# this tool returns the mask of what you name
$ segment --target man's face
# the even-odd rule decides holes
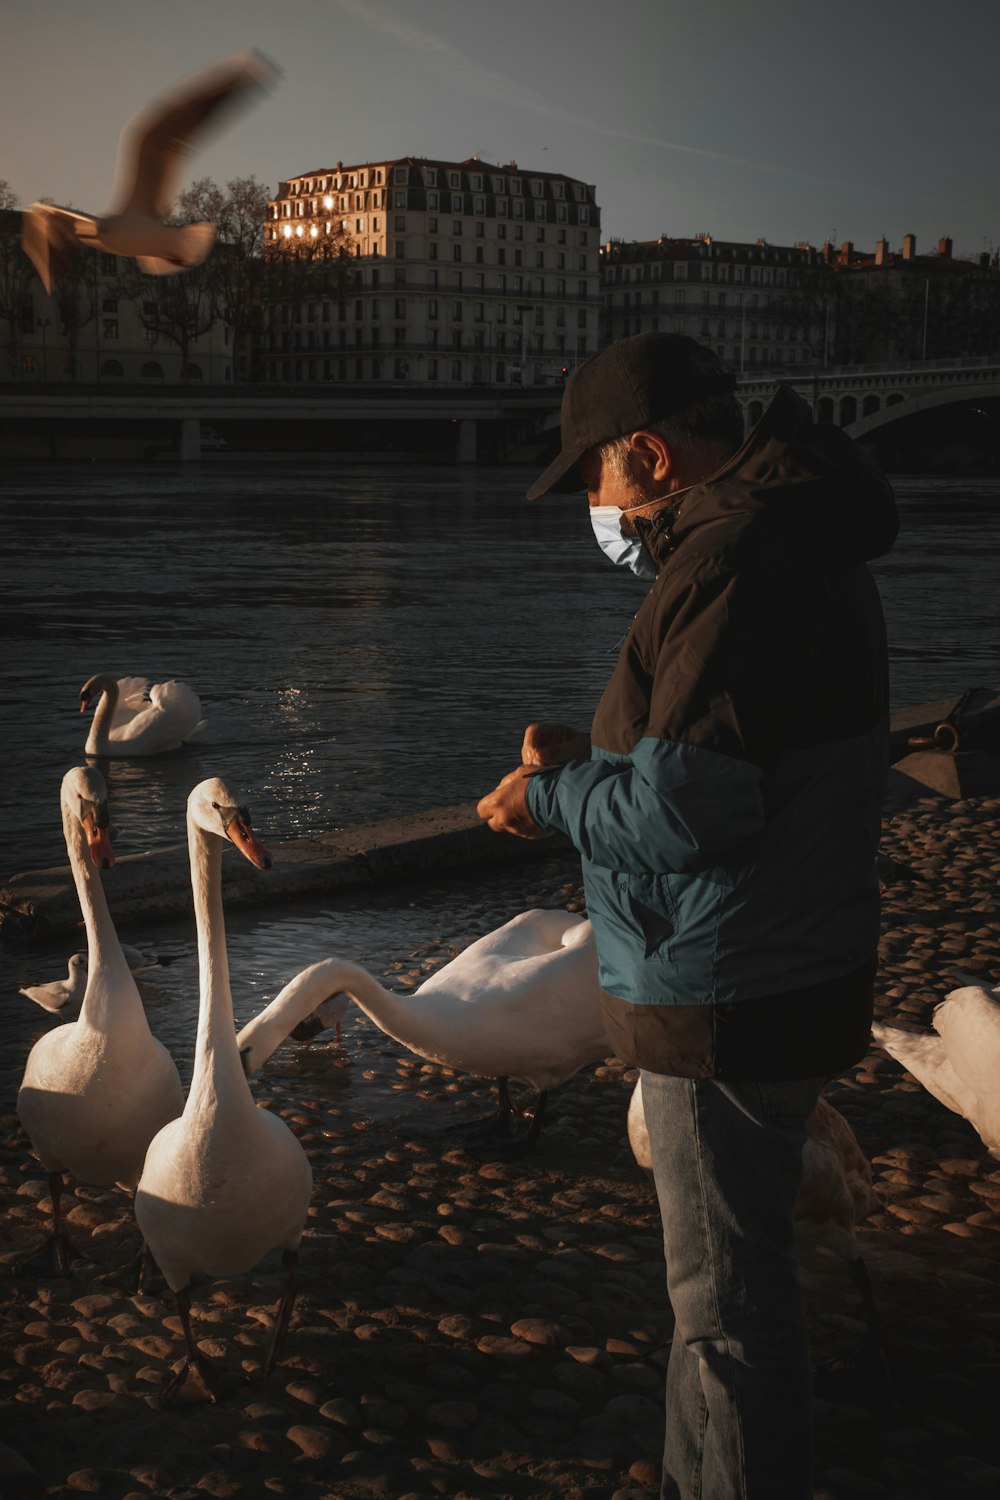
[[[589,507],[614,506],[622,509],[642,504],[646,497],[634,480],[621,475],[601,460],[600,450],[596,447],[587,451],[579,461],[578,470],[587,492]]]

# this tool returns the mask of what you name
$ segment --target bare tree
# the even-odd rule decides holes
[[[17,196],[7,181],[0,178],[0,322],[6,323],[10,378],[17,379],[21,374],[20,350],[23,333],[33,327],[32,283],[35,272],[21,245],[21,219]]]
[[[224,191],[208,177],[197,180],[180,197],[178,207],[182,219],[206,219],[216,226],[218,239],[209,262],[211,291],[217,316],[229,326],[234,344],[233,374],[236,379],[256,377],[254,350],[258,349],[263,319],[265,265],[263,244],[264,226],[271,190],[252,175],[228,180]]]
[[[331,225],[330,233],[306,234],[279,239],[266,253],[265,295],[271,348],[286,353],[300,348],[302,313],[303,305],[343,300],[354,287],[357,279],[353,241],[340,222]]]
[[[180,353],[181,379],[188,379],[190,345],[213,328],[217,320],[211,281],[211,270],[208,261],[176,274],[161,276],[149,275],[132,266],[121,278],[122,291],[135,307],[150,345],[162,338],[177,346]]]

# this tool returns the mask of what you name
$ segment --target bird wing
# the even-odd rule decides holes
[[[960,1115],[967,1115],[967,1105],[963,1102],[967,1097],[968,1091],[949,1060],[944,1042],[939,1035],[914,1032],[876,1022],[872,1027],[872,1037],[945,1106]]]
[[[250,49],[227,57],[184,79],[136,115],[124,129],[121,138],[115,200],[117,207],[109,208],[108,214],[165,219],[171,210],[188,155],[193,151],[196,139],[210,123],[217,123],[229,107],[247,104],[279,75],[273,65],[261,53]]]
[[[47,293],[51,293],[54,280],[60,269],[60,263],[80,239],[86,239],[95,237],[97,221],[94,217],[52,204],[35,202],[21,212],[21,236],[22,248],[32,263]]]

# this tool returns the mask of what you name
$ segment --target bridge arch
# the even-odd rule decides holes
[[[958,384],[945,384],[921,390],[919,394],[906,395],[894,390],[887,395],[881,410],[860,416],[844,428],[851,437],[860,438],[898,419],[949,406],[962,406],[979,399],[996,399],[1000,393],[996,381],[981,378]]]

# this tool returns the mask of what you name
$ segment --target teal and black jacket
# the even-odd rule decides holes
[[[677,496],[640,531],[660,571],[629,632],[593,723],[591,759],[536,773],[528,783],[528,810],[539,826],[564,831],[582,854],[589,914],[596,932],[607,1029],[615,1054],[632,1064],[670,1075],[762,1080],[836,1075],[868,1050],[879,925],[876,861],[888,752],[888,665],[881,603],[865,562],[890,550],[898,527],[893,491],[872,459],[838,428],[815,424],[804,401],[783,386],[744,446],[713,476]]]

